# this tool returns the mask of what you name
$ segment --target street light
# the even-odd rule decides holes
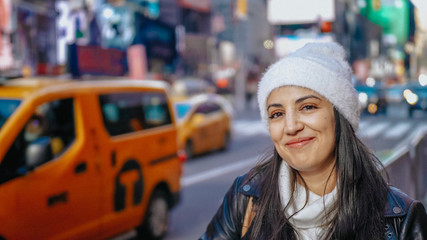
[[[418,79],[421,86],[427,86],[427,75],[425,74],[420,74],[419,77],[419,79]]]
[[[274,42],[272,40],[268,39],[264,41],[263,44],[264,48],[267,49],[273,49],[274,45]]]

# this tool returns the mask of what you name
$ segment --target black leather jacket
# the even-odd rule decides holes
[[[244,216],[250,196],[259,197],[259,176],[255,176],[245,185],[244,180],[247,175],[242,175],[236,179],[231,187],[225,196],[222,204],[208,226],[206,231],[199,240],[214,240],[249,239],[248,236],[251,229],[249,228],[248,233],[240,239]],[[423,239],[427,239],[427,215],[424,206],[418,201],[414,200],[396,188],[390,186],[385,212],[386,221],[385,234],[385,239],[389,240],[398,239],[402,240],[415,239],[419,240]]]

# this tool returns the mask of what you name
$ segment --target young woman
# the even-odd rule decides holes
[[[382,239],[427,239],[427,218],[426,211],[421,203],[412,199],[399,190],[388,185],[381,175],[382,164],[354,133],[358,129],[359,115],[358,97],[351,81],[351,70],[345,59],[345,50],[337,43],[311,43],[273,64],[265,73],[258,86],[258,99],[261,117],[269,129],[270,136],[274,146],[273,152],[246,174],[237,178],[225,197],[223,203],[210,223],[201,239]]]

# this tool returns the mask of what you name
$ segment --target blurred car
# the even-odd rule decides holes
[[[375,114],[386,114],[387,110],[388,104],[386,97],[386,91],[382,84],[378,83],[373,86],[369,86],[364,84],[355,84],[355,88],[358,94],[359,101],[362,113]]]
[[[404,102],[405,100],[403,96],[403,92],[405,88],[405,85],[403,84],[395,84],[391,86],[389,86],[386,90],[386,100],[389,105],[392,104],[400,104]]]
[[[214,85],[205,79],[192,77],[184,77],[186,78],[182,78],[175,80],[172,84],[172,94],[175,99],[180,99],[182,100],[187,98],[193,96],[205,93],[214,93],[216,90]]]
[[[0,86],[0,196],[0,219],[2,223],[0,230],[0,239],[107,239],[136,228],[140,239],[162,238],[167,232],[169,210],[178,203],[180,194],[180,179],[182,172],[182,161],[178,154],[176,121],[173,107],[167,92],[168,86],[165,82],[144,80],[94,81],[69,81],[38,79],[18,79],[5,81]]]
[[[188,160],[189,159],[196,155],[219,149],[225,150],[228,146],[230,142],[231,132],[231,125],[233,114],[231,105],[225,98],[217,94],[201,94],[182,101],[175,102],[175,106],[178,118],[178,136],[180,148],[184,149]]]
[[[420,110],[427,111],[427,86],[423,86],[418,83],[420,82],[410,82],[405,86],[405,90],[403,92],[403,96],[405,100],[405,101],[408,105],[408,113],[409,117],[412,117],[415,110]]]

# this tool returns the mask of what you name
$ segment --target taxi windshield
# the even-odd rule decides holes
[[[191,108],[191,105],[187,103],[178,103],[174,106],[176,106],[177,114],[179,119],[180,119],[184,118],[187,113]]]
[[[11,99],[0,99],[0,129],[6,121],[13,113],[17,108],[21,102],[21,100]]]

